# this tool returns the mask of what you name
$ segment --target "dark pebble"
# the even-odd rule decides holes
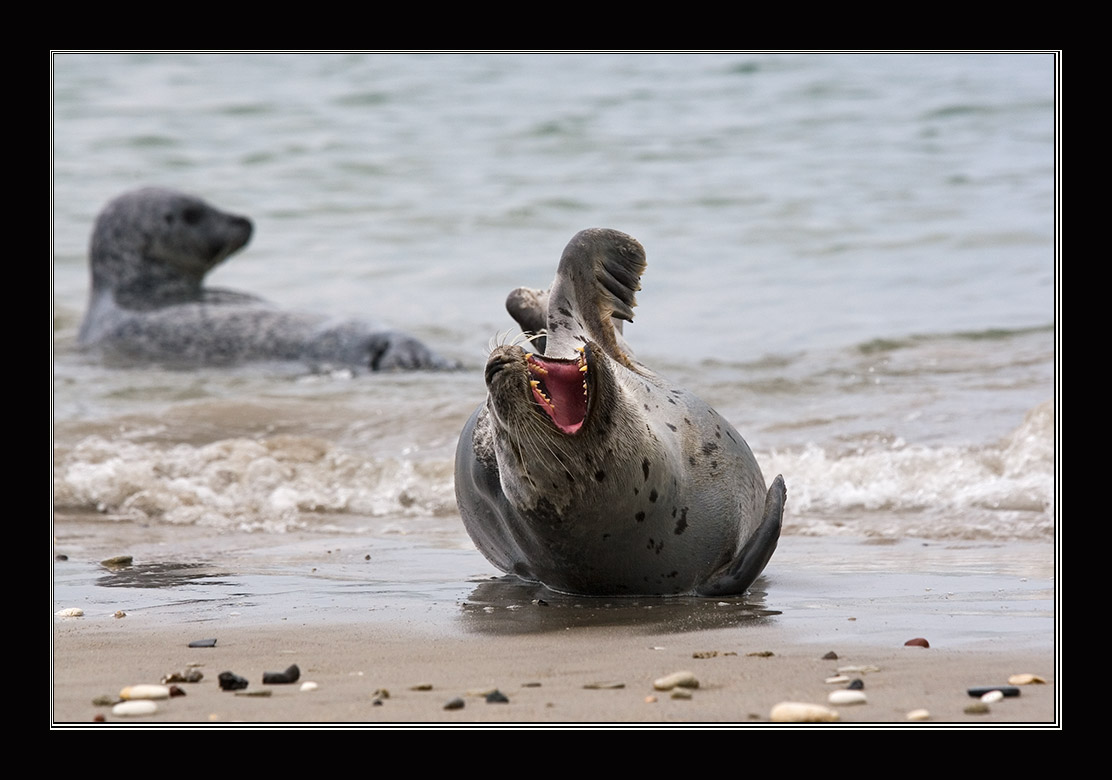
[[[171,697],[185,696],[187,694],[183,689],[176,685],[169,685],[169,692]]]
[[[116,569],[130,567],[134,561],[131,555],[122,555],[106,559],[100,562],[102,566],[111,569]]]
[[[969,696],[979,698],[985,694],[992,691],[1000,691],[1006,697],[1016,697],[1020,695],[1020,688],[1013,686],[981,686],[979,687],[972,687],[967,690]]]
[[[221,690],[228,690],[233,691],[247,688],[249,684],[248,680],[229,671],[219,673],[218,679]]]
[[[924,638],[918,637],[909,640],[905,642],[905,646],[916,646],[920,647],[929,648],[930,646],[928,641]]]
[[[59,554],[55,556],[56,560],[61,561],[66,561],[68,560],[68,556],[64,554]]]
[[[825,654],[822,658],[824,660],[837,660],[838,658],[837,654],[833,651],[829,651],[829,652]]]
[[[847,686],[847,690],[864,690],[864,685],[863,680],[859,678],[851,680]]]
[[[187,647],[194,648],[215,647],[217,640],[218,639],[213,638],[209,639],[197,640],[191,641]]]
[[[499,690],[495,690],[486,696],[486,703],[508,703],[509,699],[503,694]]]
[[[299,679],[300,673],[299,667],[294,663],[285,670],[281,672],[264,672],[262,682],[265,684],[283,684],[294,683]]]
[[[464,708],[465,704],[464,699],[457,697],[447,702],[444,706],[444,710],[455,710]]]

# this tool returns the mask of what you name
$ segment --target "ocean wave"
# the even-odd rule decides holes
[[[216,529],[279,532],[294,530],[327,530],[344,526],[343,517],[441,517],[455,512],[450,463],[393,458],[368,458],[320,439],[302,436],[277,436],[261,440],[233,438],[202,445],[179,444],[167,447],[156,444],[113,440],[96,434],[79,441],[54,470],[54,510],[93,511],[114,519],[180,525],[206,525]]]
[[[55,511],[95,512],[113,520],[279,533],[293,530],[346,531],[369,518],[385,519],[395,529],[456,527],[452,461],[441,456],[424,458],[372,456],[312,436],[282,435],[259,439],[231,438],[200,445],[116,440],[99,434],[83,438],[68,451],[55,454],[54,499]],[[1046,539],[1054,534],[1054,404],[1048,401],[1031,410],[1021,426],[999,442],[985,446],[911,446],[899,439],[865,436],[839,447],[811,445],[757,455],[768,478],[782,472],[790,490],[785,520],[785,534],[982,539]]]
[[[773,452],[762,460],[766,472],[786,474],[789,495],[785,518],[785,532],[807,535],[848,534],[932,538],[995,539],[1044,539],[1053,537],[1055,500],[1054,459],[1054,403],[1045,402],[1030,411],[1021,426],[997,444],[983,446],[910,446],[900,439],[864,441],[839,451],[812,445],[789,451]]]

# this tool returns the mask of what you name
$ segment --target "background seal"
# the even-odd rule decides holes
[[[440,356],[410,335],[359,320],[340,320],[317,314],[282,311],[250,294],[204,286],[204,275],[248,243],[254,227],[247,217],[226,213],[193,196],[165,188],[144,188],[124,193],[107,204],[96,220],[90,244],[91,287],[88,307],[78,337],[79,347],[124,360],[182,365],[233,365],[256,360],[304,361],[318,370],[341,365],[371,370],[458,368],[458,363]]]

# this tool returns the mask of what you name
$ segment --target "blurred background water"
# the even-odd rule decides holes
[[[54,53],[51,60],[52,146],[52,503],[56,526],[142,538],[174,528],[202,534],[406,534],[432,546],[469,547],[454,501],[451,458],[463,421],[485,397],[481,369],[491,341],[515,330],[503,301],[514,286],[547,287],[565,242],[582,227],[614,227],[636,236],[647,250],[648,266],[628,339],[642,361],[705,397],[749,440],[768,479],[783,472],[790,492],[784,535],[993,540],[1050,540],[1055,516],[1055,59],[1052,54],[819,53]],[[103,365],[74,348],[88,290],[87,242],[96,213],[127,188],[153,184],[186,190],[255,221],[253,242],[210,276],[210,284],[252,291],[283,307],[370,318],[411,332],[468,367],[453,374],[314,374],[303,366],[268,365],[187,371]]]

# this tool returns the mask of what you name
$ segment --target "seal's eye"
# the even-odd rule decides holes
[[[202,209],[195,207],[189,207],[184,210],[183,214],[183,218],[186,224],[191,225],[195,225],[201,221],[203,214]]]

